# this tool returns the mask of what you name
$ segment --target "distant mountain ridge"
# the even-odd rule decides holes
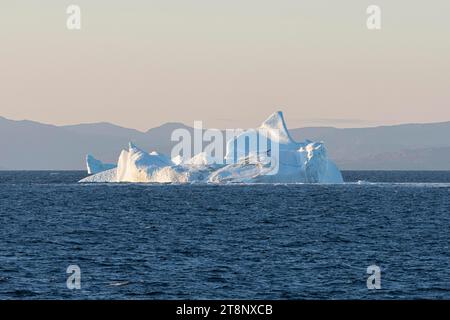
[[[106,162],[115,162],[121,150],[131,141],[149,151],[156,150],[169,156],[174,143],[169,140],[173,130],[181,127],[193,133],[193,128],[180,123],[167,123],[144,132],[119,126],[107,122],[62,126],[58,126],[26,120],[21,121],[9,120],[0,116],[0,169],[23,170],[70,170],[85,169],[84,156],[89,153]],[[450,121],[426,124],[409,124],[363,128],[354,128],[342,129],[330,127],[309,127],[289,130],[293,138],[299,141],[306,139],[324,141],[330,155],[341,169],[418,170],[450,170]],[[264,118],[256,119],[256,123]],[[289,117],[287,123],[289,127]]]
[[[442,122],[427,124],[408,124],[362,128],[339,129],[335,128],[306,128],[290,130],[295,139],[305,138],[324,141],[331,156],[343,169],[364,169],[397,170],[401,169],[416,170],[450,170],[450,154],[446,151],[450,146],[450,122]],[[430,155],[431,150],[438,152]]]

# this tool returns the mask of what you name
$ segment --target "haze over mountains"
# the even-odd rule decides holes
[[[169,140],[174,129],[183,128],[193,132],[192,128],[180,123],[168,123],[145,132],[121,127],[108,123],[98,123],[63,126],[56,126],[30,121],[15,121],[0,117],[0,170],[85,170],[85,155],[90,152],[97,158],[107,162],[115,162],[122,148],[126,147],[130,140],[148,151],[156,151],[169,155],[175,143]],[[450,170],[450,122],[425,124],[410,124],[364,128],[341,129],[329,127],[315,127],[290,129],[292,137],[298,141],[308,139],[316,141],[324,141],[330,156],[343,170],[377,170]]]

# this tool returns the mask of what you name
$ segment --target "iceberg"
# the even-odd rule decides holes
[[[95,166],[99,171],[79,182],[123,182],[166,183],[212,183],[216,184],[227,183],[343,183],[342,174],[333,161],[329,159],[323,142],[314,142],[307,140],[300,142],[294,142],[288,130],[281,111],[274,113],[262,123],[259,128],[245,131],[236,135],[227,142],[225,155],[223,163],[219,163],[211,156],[202,152],[185,161],[179,155],[171,159],[155,151],[148,153],[130,142],[127,150],[122,150],[116,168],[110,168],[100,162],[90,162],[96,164],[103,164]]]
[[[91,155],[88,154],[86,157],[86,163],[88,174],[95,174],[112,169],[116,167],[116,165],[114,164],[106,164],[95,158]]]

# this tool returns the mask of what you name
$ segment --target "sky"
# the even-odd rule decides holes
[[[289,127],[314,126],[359,127],[417,122],[450,121],[450,0],[370,0],[309,0],[207,0],[2,0],[0,4],[0,116],[12,119],[26,119],[59,125],[105,121],[128,127],[144,130],[169,122],[182,122],[191,126],[195,120],[203,121],[205,128],[242,128],[255,127],[274,111],[282,109]],[[81,30],[68,30],[66,9],[71,3],[81,7]],[[366,25],[368,5],[381,7],[381,30],[369,30]]]

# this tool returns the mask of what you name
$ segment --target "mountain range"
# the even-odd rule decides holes
[[[181,123],[168,123],[144,132],[119,126],[109,123],[97,123],[61,126],[51,125],[27,120],[17,121],[0,117],[0,170],[72,170],[85,169],[85,157],[88,153],[105,162],[116,162],[121,149],[127,146],[128,142],[132,141],[147,151],[156,151],[169,155],[175,143],[169,140],[174,129],[183,128],[193,132],[193,128]],[[299,142],[307,139],[315,141],[324,141],[330,156],[343,170],[450,170],[450,122],[424,124],[409,124],[363,128],[308,127],[304,128],[290,129],[291,136]]]

